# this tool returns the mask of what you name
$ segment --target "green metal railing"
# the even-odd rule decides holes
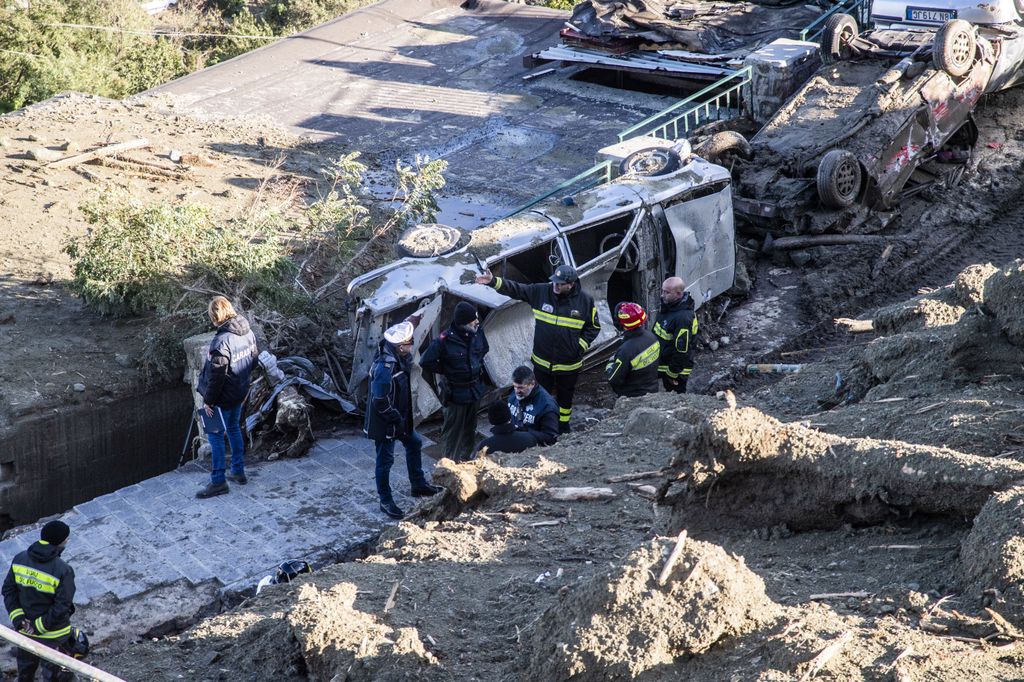
[[[646,135],[669,139],[676,139],[702,124],[712,120],[721,120],[723,111],[731,113],[741,111],[744,100],[748,97],[748,86],[751,81],[751,66],[746,66],[722,78],[692,95],[622,131],[618,135],[619,142],[635,137]]]
[[[870,23],[871,0],[845,0],[836,5],[820,16],[813,22],[803,29],[800,34],[800,40],[816,42],[819,38],[824,29],[825,22],[832,16],[838,13],[846,13],[855,17],[861,30],[867,28]]]

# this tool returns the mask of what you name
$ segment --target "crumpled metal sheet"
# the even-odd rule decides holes
[[[800,3],[774,2],[679,2],[675,0],[585,0],[574,7],[571,24],[582,33],[595,38],[624,38],[656,43],[660,47],[671,44],[680,48],[704,54],[734,53],[742,56],[778,38],[795,38],[803,28],[815,20],[823,10]]]

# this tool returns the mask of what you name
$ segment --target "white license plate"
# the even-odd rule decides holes
[[[907,7],[907,20],[912,21],[935,23],[942,23],[957,18],[957,14],[956,10],[941,10]]]

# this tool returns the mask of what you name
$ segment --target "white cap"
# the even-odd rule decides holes
[[[411,322],[407,321],[403,321],[387,329],[384,333],[385,338],[390,344],[399,345],[412,340],[415,328]]]

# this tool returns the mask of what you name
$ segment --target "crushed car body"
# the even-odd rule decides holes
[[[508,386],[513,368],[529,361],[535,321],[529,306],[473,281],[484,266],[499,276],[523,282],[546,282],[557,264],[571,264],[579,271],[581,286],[596,300],[602,329],[586,357],[592,358],[617,340],[610,312],[619,301],[634,301],[656,310],[663,278],[681,275],[698,306],[729,289],[734,282],[735,242],[729,171],[689,153],[688,144],[679,154],[673,142],[642,137],[602,151],[609,158],[625,157],[621,167],[628,168],[637,154],[652,153],[667,161],[654,170],[626,173],[608,182],[565,198],[549,199],[528,210],[478,229],[454,242],[452,251],[435,256],[417,257],[407,256],[353,280],[349,286],[353,356],[348,392],[358,403],[365,404],[367,374],[385,328],[422,308],[423,318],[414,335],[416,357],[449,321],[456,303],[465,300],[477,305],[491,348],[485,359],[486,384],[495,390]],[[414,415],[420,421],[442,408],[432,377],[424,377],[414,361]]]
[[[978,137],[972,115],[992,76],[996,56],[992,45],[965,21],[948,22],[937,31],[921,29],[876,29],[860,34],[852,17],[839,13],[829,18],[822,39],[822,56],[826,63],[750,140],[733,167],[736,183],[735,207],[746,222],[780,233],[869,232],[884,227],[895,213],[902,198],[937,182],[951,182],[959,177]]]

